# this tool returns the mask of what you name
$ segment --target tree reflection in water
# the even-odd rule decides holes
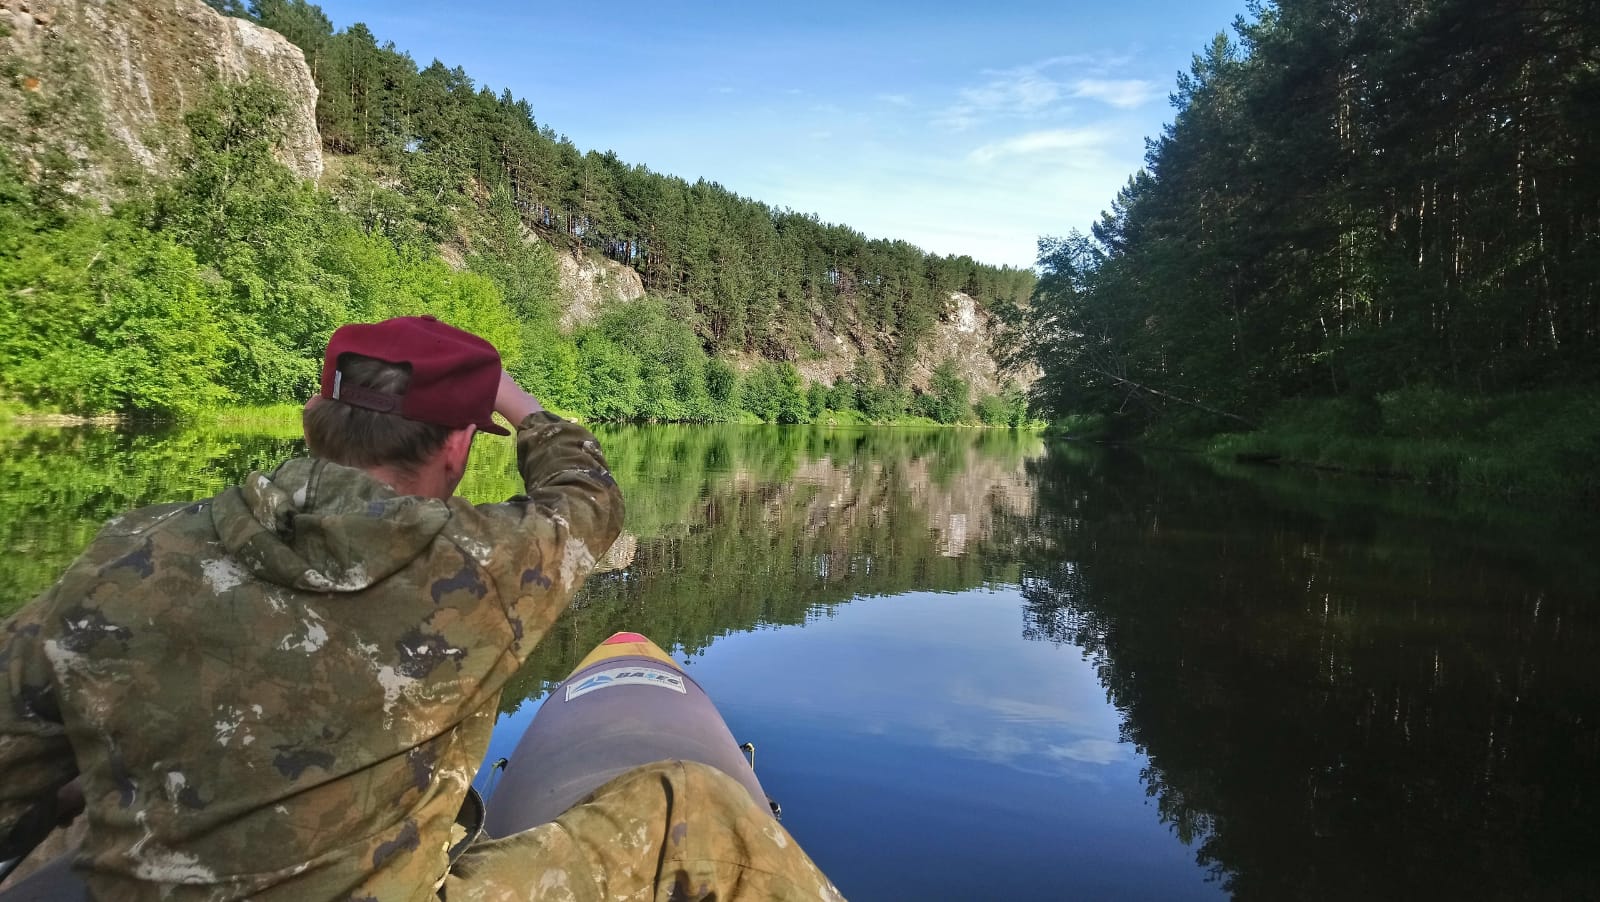
[[[1123,719],[1122,737],[1149,758],[1142,778],[1159,815],[1236,896],[1247,898],[1599,897],[1600,669],[1596,671],[1600,532],[1592,517],[1469,505],[1391,486],[1266,472],[1226,473],[1189,461],[1113,455],[999,431],[708,427],[617,427],[598,430],[628,501],[627,531],[603,567],[502,697],[507,712],[538,696],[611,631],[637,629],[691,657],[725,634],[827,617],[852,598],[1020,584],[1026,638],[1082,649]],[[146,434],[59,429],[0,435],[0,615],[44,588],[110,516],[135,505],[204,495],[301,449],[292,438],[213,432]],[[515,494],[510,443],[479,440],[463,494],[482,502]]]
[[[1600,773],[1600,671],[1596,671],[1597,579],[1593,519],[1462,509],[1411,491],[1293,477],[1271,481],[1222,478],[1197,466],[1054,449],[1033,468],[1039,495],[1036,516],[1016,518],[1005,528],[1026,539],[1021,570],[1027,637],[1077,646],[1094,662],[1109,699],[1124,715],[1123,737],[1149,756],[1145,783],[1163,818],[1239,898],[1596,897],[1600,884],[1595,855]]]
[[[640,631],[693,656],[729,632],[807,622],[854,598],[922,590],[954,591],[990,583],[1015,583],[1014,556],[995,551],[991,536],[997,517],[1025,515],[1033,505],[1022,462],[1042,449],[1037,436],[997,430],[845,430],[756,427],[650,427],[603,430],[601,438],[629,504],[627,533],[618,544],[628,555],[624,567],[597,574],[503,696],[502,709],[512,710],[563,676],[598,642],[619,629]]]

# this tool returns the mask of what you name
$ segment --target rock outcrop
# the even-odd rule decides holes
[[[0,59],[6,84],[0,84],[0,124],[9,134],[0,135],[31,166],[45,153],[64,152],[81,164],[76,183],[82,192],[103,197],[113,193],[119,169],[133,166],[148,172],[161,172],[178,145],[183,115],[204,100],[215,81],[261,77],[281,90],[291,105],[286,136],[278,157],[302,177],[316,179],[324,167],[315,117],[317,90],[302,51],[279,34],[246,21],[222,15],[198,0],[0,0]]]
[[[1006,380],[996,365],[990,342],[992,316],[970,296],[961,292],[952,292],[940,317],[923,341],[910,372],[910,382],[916,388],[925,390],[929,385],[934,368],[946,360],[955,360],[957,369],[971,387],[971,397],[975,401],[983,395],[998,393]]]
[[[68,189],[87,196],[113,200],[126,174],[166,175],[187,134],[182,117],[206,99],[217,81],[262,78],[282,92],[290,108],[279,159],[304,178],[320,178],[325,167],[316,120],[317,87],[301,50],[279,34],[242,19],[222,15],[199,0],[0,0],[0,147],[36,175],[62,153],[70,160]],[[990,344],[990,314],[966,294],[952,293],[940,319],[923,339],[908,379],[913,389],[926,392],[934,367],[950,358],[970,384],[973,400],[1000,390],[1008,376],[998,371]],[[566,305],[558,324],[567,332],[593,321],[607,305],[645,296],[643,281],[634,268],[595,256],[558,253],[560,290]],[[807,380],[829,384],[849,373],[864,353],[881,369],[879,343],[854,323],[819,323],[809,349],[793,361]],[[453,265],[465,265],[460,250],[448,244],[440,250]],[[759,361],[751,354],[733,354],[741,370]],[[1037,376],[1027,372],[1016,378],[1025,385]]]
[[[939,319],[923,338],[908,376],[909,386],[919,392],[928,390],[934,368],[947,359],[954,360],[961,378],[969,383],[973,402],[984,395],[998,393],[1010,379],[1025,387],[1038,377],[1032,372],[1006,374],[999,369],[991,343],[992,315],[970,296],[961,292],[952,292]],[[862,353],[858,346],[861,342],[851,340],[835,331],[819,331],[820,355],[796,361],[795,366],[807,381],[830,385],[849,374]],[[741,370],[754,365],[755,358],[741,361]]]
[[[559,280],[563,299],[567,305],[559,320],[560,329],[569,331],[594,320],[606,304],[643,298],[645,292],[642,279],[633,268],[607,259],[597,259],[587,255],[577,259],[567,253],[558,253]]]

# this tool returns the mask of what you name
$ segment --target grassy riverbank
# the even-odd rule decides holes
[[[0,425],[8,423],[29,412],[22,404],[13,400],[0,396]]]
[[[244,432],[286,437],[300,436],[302,407],[299,403],[237,406],[206,409],[179,419],[141,420],[137,421],[177,425],[210,427],[225,432]],[[1003,423],[991,424],[975,419],[952,423],[944,423],[930,417],[908,414],[875,420],[857,410],[847,409],[823,409],[800,424],[842,427],[873,426],[922,428],[949,428],[954,427],[1016,429],[1038,432],[1046,427],[1042,421],[1030,421],[1015,427]],[[115,426],[135,421],[120,415],[88,417],[34,408],[10,399],[0,398],[0,425],[20,428],[89,425]],[[762,425],[768,422],[756,414],[740,409],[732,412],[724,422],[736,425]],[[551,406],[550,410],[567,419],[579,422],[648,422],[633,420],[614,421],[592,418]]]
[[[1267,414],[1258,430],[1221,432],[1218,421],[1156,421],[1142,426],[1107,416],[1066,417],[1051,425],[1050,434],[1077,439],[1179,447],[1219,458],[1315,467],[1383,478],[1403,479],[1448,489],[1513,496],[1547,497],[1589,505],[1600,503],[1600,390],[1571,389],[1472,397],[1416,386],[1364,399],[1297,400],[1283,403]]]

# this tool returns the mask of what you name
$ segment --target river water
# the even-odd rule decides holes
[[[1136,457],[1000,431],[655,426],[598,430],[630,505],[626,532],[568,613],[507,690],[491,756],[507,753],[548,687],[612,631],[639,630],[671,650],[717,702],[736,737],[757,744],[757,771],[791,832],[851,899],[1123,899],[1600,898],[1600,526],[1591,514],[1461,503],[1408,487],[1297,472],[1223,468],[1185,457]],[[302,449],[292,437],[241,430],[152,434],[55,429],[0,433],[0,614],[44,588],[107,517],[136,504],[201,496]],[[508,443],[481,436],[463,495],[484,502],[516,492]]]

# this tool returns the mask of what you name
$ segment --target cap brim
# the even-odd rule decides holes
[[[484,423],[477,424],[477,428],[481,431],[488,432],[503,436],[510,435],[511,431],[500,425],[492,419]]]

